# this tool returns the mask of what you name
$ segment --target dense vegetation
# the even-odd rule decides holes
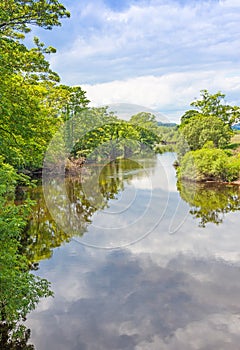
[[[108,111],[106,107],[94,108],[83,111],[79,113],[70,122],[68,129],[74,129],[73,138],[69,137],[67,138],[72,140],[70,152],[75,158],[82,157],[87,157],[89,161],[95,159],[108,158],[111,160],[121,157],[131,156],[133,154],[141,153],[145,150],[153,150],[156,144],[160,143],[160,137],[157,124],[156,117],[150,113],[143,112],[132,116],[129,122],[120,119],[112,113]]]
[[[47,47],[35,36],[32,48],[28,48],[25,44],[24,38],[34,25],[50,30],[55,26],[61,25],[61,20],[70,16],[65,7],[57,0],[42,1],[38,0],[3,0],[0,4],[0,95],[1,99],[0,110],[0,267],[0,347],[4,349],[33,349],[27,342],[29,335],[19,322],[25,319],[28,312],[34,308],[40,298],[51,295],[48,282],[29,272],[35,257],[29,254],[29,239],[24,232],[29,218],[33,213],[31,201],[26,201],[20,205],[15,205],[15,195],[17,187],[21,184],[30,184],[30,180],[25,174],[31,175],[37,170],[42,168],[45,153],[49,143],[58,129],[65,123],[64,144],[57,146],[65,148],[69,151],[69,165],[74,158],[78,160],[93,154],[98,158],[107,157],[111,160],[120,157],[153,149],[160,140],[155,117],[149,113],[144,113],[133,116],[129,122],[120,120],[105,108],[88,108],[88,100],[85,93],[80,86],[73,87],[60,84],[60,79],[57,73],[51,70],[46,56],[57,51],[52,47]],[[62,240],[68,240],[67,236]]]
[[[46,48],[38,38],[34,39],[34,48],[28,49],[24,43],[24,37],[31,29],[31,25],[37,25],[47,29],[59,24],[62,18],[69,17],[69,13],[62,4],[55,0],[47,1],[33,1],[3,0],[0,4],[0,92],[1,100],[0,115],[0,267],[0,349],[33,349],[27,342],[30,333],[19,323],[24,320],[28,312],[33,309],[41,297],[45,297],[51,295],[48,282],[35,276],[29,270],[31,263],[22,252],[21,240],[23,231],[26,226],[31,209],[31,204],[28,200],[24,204],[16,206],[15,201],[16,186],[30,181],[20,173],[28,172],[41,167],[45,150],[50,139],[63,120],[69,117],[78,108],[83,108],[89,103],[80,87],[68,87],[59,84],[59,76],[51,70],[48,62],[45,58],[47,54],[55,51],[52,47]]]
[[[227,105],[224,101],[225,96],[221,93],[210,95],[207,90],[202,90],[200,99],[190,104],[197,109],[187,111],[182,117],[179,129],[180,135],[177,148],[179,157],[180,166],[178,170],[178,175],[179,179],[185,179],[197,181],[213,180],[216,181],[233,181],[239,179],[240,175],[240,158],[239,153],[232,151],[235,147],[229,143],[234,134],[232,128],[233,124],[239,121],[240,117],[240,107]]]

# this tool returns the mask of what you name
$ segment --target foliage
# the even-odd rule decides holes
[[[59,124],[57,120],[49,114],[50,111],[42,102],[47,93],[46,88],[42,85],[31,85],[25,82],[24,77],[19,75],[15,75],[4,80],[0,83],[3,96],[0,113],[0,120],[1,124],[0,131],[1,140],[0,138],[1,153],[4,157],[6,161],[18,168],[26,167],[35,168],[40,166],[47,143]]]
[[[227,105],[224,100],[225,95],[220,92],[212,95],[206,90],[202,90],[200,99],[193,102],[190,104],[197,109],[188,110],[181,118],[180,132],[181,136],[178,141],[177,150],[180,163],[180,169],[178,169],[178,174],[180,178],[186,178],[201,181],[209,179],[224,181],[232,181],[238,179],[240,166],[238,156],[230,157],[235,152],[217,150],[213,148],[233,149],[237,149],[239,145],[229,144],[233,133],[231,126],[238,121],[240,116],[240,107]],[[187,153],[189,151],[193,152]]]
[[[196,108],[196,110],[189,110],[182,116],[181,120],[181,124],[187,124],[191,119],[191,118],[203,115],[204,116],[208,116],[212,121],[212,117],[217,117],[230,127],[240,119],[240,108],[236,106],[231,106],[226,104],[224,100],[225,96],[222,92],[218,92],[215,94],[211,94],[206,90],[201,90],[200,96],[201,95],[200,99],[193,101],[190,105]]]
[[[46,55],[57,50],[51,47],[46,47],[38,38],[34,38],[34,47],[30,49],[26,47],[22,41],[25,33],[29,32],[32,25],[36,25],[48,29],[60,24],[60,19],[70,15],[63,5],[56,0],[42,1],[31,0],[27,1],[19,1],[7,0],[0,3],[0,92],[1,99],[0,112],[0,141],[1,153],[7,162],[19,169],[24,168],[34,169],[41,167],[44,153],[49,142],[63,120],[67,120],[78,110],[85,107],[89,101],[85,98],[85,92],[79,87],[69,87],[62,85],[57,85],[59,78],[57,74],[50,69],[49,63],[46,59]]]
[[[211,141],[213,142],[215,147],[223,148],[227,145],[231,138],[232,133],[228,126],[222,120],[215,116],[210,117],[206,115],[200,114],[194,116],[189,119],[187,123],[185,123],[180,127],[180,131],[188,145],[191,150],[196,150],[202,148],[206,142]]]
[[[148,112],[141,112],[134,115],[130,118],[130,123],[134,124],[135,125],[151,131],[153,133],[158,134],[159,129],[158,128],[158,123],[155,116],[152,114]]]
[[[164,141],[164,143],[171,144],[177,143],[179,135],[178,127],[176,126],[169,127],[163,126],[159,126],[158,129],[159,129],[158,133],[159,133],[161,137],[161,141]]]
[[[76,111],[82,109],[87,105],[88,101],[85,96],[85,92],[79,87],[67,87],[62,85],[57,86],[54,81],[39,81],[39,74],[36,79],[30,75],[27,77],[19,72],[3,75],[0,84],[1,103],[0,112],[0,137],[1,154],[5,156],[6,161],[18,168],[34,168],[41,167],[44,153],[49,142],[63,120],[70,118]]]
[[[194,181],[203,181],[207,180],[224,181],[232,181],[238,179],[240,172],[240,157],[229,157],[224,150],[217,149],[213,147],[213,144],[209,143],[206,147],[199,150],[189,152],[185,154],[181,161],[181,165],[178,171],[178,175],[179,179],[186,179]]]
[[[40,0],[3,0],[0,4],[0,96],[1,100],[0,109],[0,147],[1,151],[0,162],[0,286],[0,347],[6,349],[33,349],[26,344],[30,334],[19,323],[25,319],[28,312],[34,309],[40,298],[51,295],[48,282],[36,276],[29,272],[29,263],[26,257],[22,252],[21,238],[24,229],[31,210],[31,204],[28,200],[23,205],[16,206],[14,200],[16,183],[23,182],[27,179],[14,170],[28,168],[32,169],[41,167],[43,156],[49,141],[64,118],[63,110],[72,105],[72,96],[78,94],[78,101],[85,106],[86,100],[83,92],[76,88],[65,89],[57,85],[59,78],[57,74],[51,70],[46,55],[56,50],[51,47],[46,47],[38,38],[34,38],[34,47],[30,49],[23,44],[24,34],[30,32],[31,26],[36,25],[49,30],[56,25],[60,25],[60,20],[65,17],[69,17],[69,13],[62,4],[55,0],[44,1]]]
[[[105,158],[114,159],[121,156],[128,156],[138,151],[142,151],[145,146],[153,149],[154,145],[159,142],[159,138],[155,132],[150,128],[143,127],[144,123],[138,125],[118,119],[113,113],[107,111],[106,107],[102,108],[95,108],[86,110],[79,114],[73,119],[74,123],[74,136],[73,149],[72,153],[76,156],[84,156],[89,157],[90,155],[95,158]]]
[[[20,243],[22,231],[25,228],[27,219],[30,212],[30,203],[26,203],[17,207],[14,203],[14,194],[16,182],[20,180],[23,181],[23,177],[17,174],[13,167],[4,163],[2,158],[0,158],[0,252],[0,331],[0,342],[1,346],[5,342],[5,338],[11,328],[11,335],[15,333],[19,335],[18,323],[25,319],[28,312],[34,309],[37,303],[41,297],[46,297],[50,295],[49,284],[47,281],[29,273],[29,265],[26,257],[22,255],[20,251],[21,247]]]
[[[21,326],[19,328],[17,332],[15,332],[14,326],[11,324],[4,323],[0,323],[0,343],[1,349],[8,350],[34,350],[34,346],[29,344],[28,343],[31,334],[30,329],[26,329],[25,327]],[[14,331],[14,335],[13,337],[13,333]]]
[[[38,0],[2,0],[0,4],[0,35],[15,37],[23,33],[26,33],[30,31],[30,25],[36,25],[42,27],[46,29],[52,29],[53,26],[60,26],[61,24],[60,19],[66,17],[70,17],[70,14],[63,5],[56,0],[50,0],[46,1]]]

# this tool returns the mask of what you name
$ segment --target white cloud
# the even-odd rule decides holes
[[[237,103],[234,96],[237,98],[237,94],[240,94],[240,81],[239,77],[234,70],[207,70],[203,72],[199,71],[185,72],[168,74],[160,76],[143,76],[120,81],[120,80],[92,85],[87,84],[82,86],[87,93],[87,96],[95,106],[108,105],[115,103],[129,103],[138,104],[165,113],[169,120],[174,121],[178,121],[184,110],[188,109],[190,103],[194,98],[199,97],[199,91],[205,88],[212,92],[220,90],[232,96],[231,102]]]
[[[93,0],[78,2],[69,1],[72,17],[69,21],[65,21],[63,26],[55,36],[49,31],[46,36],[47,43],[54,45],[58,48],[58,53],[51,58],[51,67],[60,74],[63,83],[84,86],[93,104],[128,103],[134,103],[157,109],[176,121],[186,109],[193,98],[199,96],[199,90],[205,88],[215,91],[222,90],[230,101],[238,102],[238,97],[240,92],[239,65],[240,40],[239,42],[240,2],[237,0],[207,0],[201,1],[187,0],[183,1],[171,0],[126,1],[123,7],[116,3],[118,8],[113,8],[111,1]]]
[[[236,8],[240,8],[240,4],[239,0],[221,0],[220,3],[221,6],[224,7]]]

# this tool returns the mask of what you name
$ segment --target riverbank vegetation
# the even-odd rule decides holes
[[[29,333],[21,324],[28,312],[34,309],[40,298],[51,295],[48,282],[38,277],[30,272],[31,263],[22,252],[22,234],[26,226],[31,210],[32,202],[26,201],[21,205],[16,205],[15,200],[16,187],[20,184],[29,184],[30,180],[22,173],[27,173],[42,166],[43,156],[49,141],[63,119],[73,112],[75,105],[71,102],[78,96],[78,105],[83,109],[88,102],[83,91],[78,87],[74,88],[60,85],[58,75],[51,70],[45,56],[56,50],[51,47],[46,47],[38,38],[34,38],[34,47],[29,49],[24,43],[25,36],[31,30],[31,26],[35,25],[48,29],[60,25],[60,20],[70,15],[63,5],[56,0],[48,1],[24,1],[9,0],[0,2],[0,93],[1,99],[0,112],[0,231],[0,349],[33,349],[33,347],[27,344]]]
[[[202,90],[200,99],[193,102],[190,105],[196,108],[188,111],[182,116],[179,128],[180,136],[178,142],[177,150],[179,159],[179,166],[177,171],[179,179],[185,179],[193,181],[213,181],[230,182],[238,180],[240,176],[240,157],[238,144],[239,140],[237,133],[233,131],[232,126],[240,120],[240,107],[227,105],[224,100],[225,95],[219,92],[213,95],[209,94],[208,90]]]

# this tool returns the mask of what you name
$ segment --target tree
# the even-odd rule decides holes
[[[42,27],[46,29],[52,29],[53,26],[60,26],[61,24],[60,19],[63,18],[70,17],[70,14],[63,5],[56,0],[47,0],[49,1],[41,0],[2,0],[0,4],[0,35],[8,36],[13,37],[24,37],[24,35],[19,35],[31,31],[30,26],[36,25]]]
[[[210,117],[207,115],[200,114],[191,117],[187,123],[181,124],[180,131],[190,150],[196,150],[202,148],[206,142],[211,141],[213,142],[215,147],[219,147],[223,148],[229,143],[232,133],[228,125],[225,124],[221,119],[214,115]]]
[[[137,124],[118,119],[112,112],[108,112],[107,107],[101,108],[94,108],[82,111],[73,118],[74,127],[74,140],[71,153],[75,156],[81,156],[99,158],[105,158],[114,159],[117,157],[124,157],[129,156],[134,153],[142,151],[144,148],[148,149],[153,149],[155,144],[159,142],[159,137],[156,132],[152,132],[155,130],[155,123],[151,123],[147,129],[145,115],[143,116],[145,121]]]
[[[74,147],[73,150],[75,157],[77,154],[87,156],[91,156],[91,158],[104,158],[115,159],[120,156],[125,156],[128,148],[132,154],[137,148],[137,144],[139,143],[139,134],[138,130],[129,123],[125,121],[120,120],[116,120],[113,122],[108,122],[103,124],[87,132],[86,134],[79,138]]]
[[[151,113],[147,112],[141,112],[134,115],[130,118],[130,123],[131,123],[140,127],[147,130],[152,131],[152,133],[158,134],[158,123],[155,116]]]
[[[129,122],[134,125],[139,134],[139,140],[141,144],[143,150],[146,146],[152,148],[157,144],[160,142],[160,137],[159,132],[158,123],[155,116],[151,113],[147,112],[141,112],[131,117]]]
[[[29,272],[30,265],[28,260],[22,252],[21,239],[31,211],[31,203],[27,202],[16,207],[14,200],[15,187],[18,182],[26,181],[26,178],[18,174],[14,168],[28,167],[32,168],[41,166],[43,155],[49,141],[61,122],[56,107],[58,103],[59,95],[52,99],[59,78],[57,74],[51,71],[49,63],[45,57],[47,53],[56,52],[53,47],[48,48],[35,37],[34,41],[35,47],[28,49],[22,42],[25,33],[30,32],[32,24],[48,29],[60,24],[60,18],[70,17],[64,6],[56,0],[2,0],[0,4],[0,146],[2,156],[0,156],[0,291],[0,349],[30,349],[34,347],[26,345],[29,335],[28,331],[20,324],[29,312],[34,309],[40,298],[52,295],[48,281],[40,278]]]
[[[0,7],[0,94],[1,98],[0,113],[0,141],[1,153],[7,162],[19,169],[26,168],[31,170],[41,167],[45,151],[48,143],[62,122],[87,105],[88,101],[85,96],[85,92],[79,87],[69,87],[62,85],[57,85],[59,78],[57,74],[51,70],[48,62],[45,57],[47,53],[56,52],[52,47],[47,48],[36,38],[34,39],[35,47],[29,50],[21,41],[24,37],[24,33],[30,31],[32,25],[37,25],[49,30],[55,25],[60,25],[60,18],[70,17],[64,6],[55,0],[43,1],[44,0],[17,1],[9,0],[1,2]]]
[[[192,117],[204,115],[209,117],[217,117],[230,127],[235,123],[240,120],[240,108],[236,106],[227,105],[224,99],[226,95],[218,91],[216,94],[210,94],[206,89],[202,90],[200,94],[201,98],[192,102],[190,105],[196,108],[193,110],[189,110],[182,116],[181,120],[181,124],[187,123]]]

